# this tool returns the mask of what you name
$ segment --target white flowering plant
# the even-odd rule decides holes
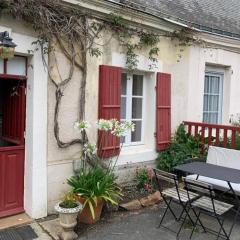
[[[85,131],[91,127],[92,126],[88,123],[90,122],[85,121],[81,121],[79,122],[75,122],[74,124],[74,128],[80,131],[81,132]]]
[[[86,133],[88,132],[91,125],[86,121],[76,122],[73,127],[78,130],[87,140],[82,147],[81,154],[81,161],[75,174],[75,175],[68,179],[67,181],[75,194],[85,200],[83,207],[88,206],[91,212],[92,218],[95,219],[95,209],[98,203],[98,199],[102,199],[107,202],[116,205],[123,195],[121,189],[116,182],[116,177],[114,173],[114,169],[118,160],[123,145],[123,141],[119,141],[130,131],[134,131],[135,127],[132,122],[121,122],[116,119],[112,119],[108,120],[104,119],[99,119],[96,124],[96,127],[99,132],[99,138],[97,143],[93,143],[89,141]],[[107,155],[112,157],[108,158],[108,161],[104,161],[105,151],[105,147],[109,137],[114,146],[111,146],[111,154]]]
[[[115,157],[110,159],[110,162],[108,167],[113,169],[115,167],[123,145],[123,141],[121,144],[120,149],[119,151],[119,143],[121,138],[125,137],[128,133],[130,131],[135,131],[135,124],[129,121],[127,121],[121,122],[116,119],[112,119],[108,120],[104,119],[99,119],[96,124],[97,129],[102,133],[100,136],[101,139],[98,139],[98,144],[94,143],[90,143],[89,141],[84,144],[82,150],[82,156],[81,158],[84,163],[85,161],[84,165],[85,167],[87,159],[95,159],[99,162],[104,159],[102,158],[104,157],[99,157],[99,153],[103,151],[103,148],[104,144],[109,136],[109,134],[116,137],[119,141],[116,141],[114,148],[114,153]],[[89,122],[85,121],[81,121],[74,124],[74,128],[82,133],[84,133],[91,128],[91,126]],[[113,164],[113,159],[115,160]]]
[[[235,113],[237,114],[231,114],[230,117],[230,122],[233,126],[240,127],[240,113]]]

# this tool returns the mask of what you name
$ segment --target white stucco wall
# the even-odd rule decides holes
[[[24,188],[24,208],[27,214],[33,218],[40,218],[46,216],[47,212],[47,78],[48,80],[47,74],[43,67],[41,54],[33,48],[32,42],[36,40],[34,32],[27,26],[24,23],[5,16],[6,17],[0,18],[0,31],[9,31],[9,32],[17,45],[16,50],[16,54],[26,56],[28,59],[28,64],[27,71],[28,73],[26,99],[26,121],[25,150],[25,165]]]
[[[122,169],[125,166],[130,166],[134,164],[147,163],[154,160],[157,156],[155,149],[155,139],[154,135],[155,129],[155,96],[156,72],[170,72],[172,64],[177,64],[177,58],[173,43],[164,39],[159,43],[160,51],[160,58],[156,69],[149,70],[149,62],[147,53],[147,49],[139,52],[139,63],[136,71],[145,75],[146,82],[145,107],[146,120],[144,122],[144,143],[138,146],[124,147],[118,161],[117,166]],[[73,159],[79,159],[80,153],[80,146],[74,146],[67,149],[59,149],[56,144],[53,133],[53,118],[55,98],[53,84],[49,81],[49,95],[48,104],[49,108],[48,113],[49,118],[48,125],[48,206],[49,212],[52,212],[54,205],[67,189],[66,179],[72,175],[72,165]],[[109,42],[112,34],[107,32],[102,34],[100,41],[103,45],[100,49],[103,55],[98,58],[88,57],[88,70],[86,92],[86,112],[85,117],[91,124],[94,127],[98,117],[98,89],[99,65],[109,65],[121,67],[124,71],[128,71],[125,64],[125,56],[116,38],[112,38]],[[77,120],[78,108],[79,86],[81,79],[77,73],[72,80],[72,83],[65,89],[60,115],[60,123],[63,134],[62,135],[64,140],[69,140],[76,136],[76,132],[73,128],[73,124]],[[59,55],[59,68],[67,72],[64,57]],[[88,134],[90,141],[96,141],[96,129],[93,128]],[[129,175],[129,180],[133,177]],[[52,64],[50,58],[50,65]],[[107,45],[103,43],[108,43]]]
[[[229,51],[218,49],[205,49],[198,47],[192,47],[190,56],[189,61],[191,65],[188,71],[189,74],[188,79],[188,95],[187,120],[192,121],[202,121],[203,100],[204,77],[206,66],[225,71],[224,72],[223,87],[223,109],[222,124],[229,124],[229,118],[231,114],[239,113],[240,109],[238,103],[240,100],[239,88],[238,87],[240,79],[240,71],[239,67],[240,61],[240,55]]]
[[[239,112],[238,107],[236,103],[239,97],[238,91],[236,87],[239,80],[239,73],[238,66],[240,59],[240,55],[235,53],[217,49],[205,49],[201,47],[194,46],[188,47],[182,52],[182,56],[179,62],[177,56],[181,50],[175,43],[163,38],[159,44],[160,51],[158,67],[154,70],[149,70],[149,64],[146,51],[139,52],[140,58],[139,57],[138,71],[143,73],[147,76],[146,93],[147,116],[145,121],[144,144],[138,146],[124,147],[117,165],[122,172],[135,164],[143,164],[155,159],[157,155],[155,151],[155,94],[156,72],[166,72],[172,74],[172,132],[174,132],[177,126],[185,120],[202,122],[203,100],[203,93],[204,77],[206,66],[213,66],[221,67],[224,72],[224,86],[223,123],[227,124],[230,113]],[[52,133],[52,126],[50,121],[49,125],[48,168],[48,198],[49,202],[48,206],[49,212],[52,212],[53,206],[59,198],[64,192],[68,188],[66,184],[66,178],[72,174],[72,160],[79,157],[79,147],[72,147],[67,150],[59,150],[56,146]],[[98,78],[99,64],[118,66],[126,69],[124,57],[118,43],[114,38],[108,43],[110,34],[104,33],[100,43],[108,42],[107,46],[103,46],[100,50],[104,53],[98,58],[88,58],[88,71],[86,95],[86,118],[94,127],[98,114]],[[66,91],[66,99],[62,107],[64,109],[64,117],[62,120],[69,131],[69,136],[76,136],[72,131],[72,126],[77,113],[72,110],[77,108],[73,99],[77,100],[76,83],[73,83]],[[130,174],[124,174],[120,181],[125,181],[132,178],[133,170]],[[49,106],[53,107],[53,92],[49,91]],[[89,134],[89,138],[93,140],[96,138],[96,131],[92,130]],[[52,109],[49,107],[49,119],[52,119]],[[76,76],[73,80],[79,83],[80,79]],[[62,173],[60,177],[59,172]]]
[[[159,44],[160,51],[158,67],[150,71],[148,67],[149,63],[146,50],[139,52],[138,72],[144,73],[146,77],[146,115],[144,137],[144,141],[142,145],[123,148],[122,154],[119,159],[118,166],[121,172],[127,167],[136,164],[148,164],[156,158],[154,133],[155,129],[155,94],[156,72],[166,72],[172,74],[172,133],[183,120],[196,121],[202,121],[204,75],[206,66],[222,68],[224,73],[223,123],[228,123],[229,115],[240,112],[239,106],[240,96],[239,91],[240,65],[240,54],[225,50],[218,49],[218,47],[208,48],[193,46],[186,48],[182,53],[182,57],[179,62],[177,61],[180,48],[168,39],[162,38]],[[36,52],[30,56],[29,51],[32,47],[31,43],[34,39],[34,35],[29,28],[22,23],[6,18],[0,20],[0,31],[8,29],[12,34],[14,41],[18,44],[17,53],[28,56],[31,65],[28,69],[27,102],[26,133],[25,201],[25,208],[28,214],[35,218],[44,217],[47,213],[53,213],[53,206],[68,188],[65,180],[73,174],[72,163],[74,159],[80,159],[80,146],[78,145],[63,149],[58,148],[54,137],[53,124],[55,101],[55,88],[52,82],[48,79],[47,74],[42,65],[40,53]],[[105,31],[99,41],[103,46],[99,48],[103,54],[98,58],[88,57],[88,69],[86,93],[86,111],[85,118],[94,126],[98,116],[98,85],[99,65],[103,64],[121,67],[126,70],[123,52],[115,37],[109,41],[111,34]],[[67,141],[79,136],[73,128],[74,122],[78,119],[79,97],[81,82],[81,73],[76,69],[72,80],[65,90],[59,114],[60,136],[63,141]],[[56,54],[58,65],[57,70],[55,60],[50,55],[49,64],[52,70],[52,75],[58,82],[60,78],[58,71],[63,75],[68,72],[69,67],[68,62],[59,49]],[[90,141],[96,139],[96,129],[89,132]],[[130,179],[133,174],[125,174],[123,180]]]

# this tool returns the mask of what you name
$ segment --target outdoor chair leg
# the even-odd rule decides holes
[[[177,238],[178,239],[180,234],[185,222],[186,222],[187,214],[185,214],[185,216],[181,225],[177,233],[176,239]]]
[[[170,206],[170,205],[172,201],[172,198],[169,202],[165,201],[166,205],[167,203],[168,208],[173,216],[176,222],[177,220],[178,222],[178,219],[173,211]]]
[[[198,220],[198,221],[206,234],[206,231],[207,233],[206,229],[203,224],[200,218],[200,216],[201,212],[198,213],[200,213],[198,218],[198,215],[194,209],[192,209],[192,210],[194,214]]]
[[[192,238],[193,234],[196,228],[197,224],[200,219],[200,215],[201,213],[199,210],[199,212],[196,217],[197,217],[192,230],[190,237],[191,240]]]
[[[218,240],[221,234],[222,230],[221,226],[220,228],[217,236],[217,239],[215,240]],[[223,219],[222,224],[224,224],[224,220]]]
[[[163,215],[157,228],[161,228],[160,227],[165,217],[169,207],[167,205],[167,208],[165,210]]]
[[[230,189],[234,196],[237,204],[238,206],[238,208],[234,218],[234,221],[232,225],[228,235],[228,239],[230,238],[233,228],[237,220],[238,214],[239,216],[240,208],[240,201],[239,197],[234,190],[230,182],[228,182],[228,187],[229,185]]]
[[[223,226],[223,221],[222,223],[218,216],[215,216],[221,228],[220,227],[220,232],[223,231],[224,236],[225,234],[226,240],[230,240],[229,236],[226,232]]]
[[[177,221],[180,221],[181,220],[183,215],[185,211],[184,208],[183,208],[181,213],[177,219]]]
[[[234,225],[235,226],[237,219],[237,218],[239,215],[240,211],[240,207],[238,207],[238,209],[235,215],[233,223],[229,232],[228,237],[230,238]]]
[[[162,217],[158,226],[159,229],[166,215],[168,210],[170,210],[170,211],[174,217],[176,221],[177,219],[177,218],[173,211],[172,210],[170,206],[170,205],[172,201],[172,199],[169,200],[169,203],[164,197],[163,199],[165,203],[166,203],[167,207],[164,212]]]
[[[188,210],[186,207],[186,205],[182,205],[183,208],[186,213],[186,214],[191,222],[193,226],[194,224],[194,222],[192,218],[189,213],[190,209],[191,210],[190,206]],[[192,208],[192,210],[193,210],[193,209]],[[196,217],[196,214],[195,215]]]

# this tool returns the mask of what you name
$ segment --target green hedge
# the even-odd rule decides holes
[[[181,124],[176,131],[173,139],[172,140],[168,149],[159,153],[159,155],[156,161],[157,161],[157,168],[161,169],[162,170],[170,172],[173,172],[175,166],[176,166],[183,163],[190,158],[196,158],[203,157],[206,155],[202,153],[202,146],[199,137],[195,137],[186,133],[185,129],[183,124]]]

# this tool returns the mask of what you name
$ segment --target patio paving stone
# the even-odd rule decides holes
[[[164,210],[165,206],[162,202],[161,204],[135,211],[129,212],[125,211],[121,212],[115,212],[106,214],[97,224],[91,226],[81,225],[78,232],[79,236],[78,240],[150,240],[176,240],[176,235],[167,229],[157,227],[159,223],[161,215]],[[52,237],[50,239],[59,239],[57,236],[60,230],[59,225],[59,219],[52,219],[50,220],[39,223],[43,231]],[[202,233],[202,229],[199,226],[192,240],[213,240],[217,237],[209,233]],[[165,221],[165,225],[176,231],[179,229],[180,224],[175,222],[169,213]],[[204,225],[217,231],[219,229],[215,219],[207,217],[208,218],[203,218]],[[190,227],[186,224],[180,236],[180,240],[184,240],[188,239],[191,231]],[[240,226],[239,219],[237,224],[234,229],[231,240],[240,240]],[[227,216],[226,224],[228,230],[230,225],[229,224],[234,215],[231,214]],[[178,205],[174,206],[175,210],[179,212],[181,210]],[[41,235],[39,239],[47,239],[49,238],[42,238],[45,234]],[[35,231],[37,232],[35,226]]]
[[[146,208],[141,211],[135,212],[130,212],[119,217],[115,217],[107,222],[101,222],[90,229],[82,233],[79,233],[79,240],[127,240],[176,240],[176,235],[168,230],[163,228],[159,228],[155,227],[159,224],[161,214],[164,210],[165,205],[161,204],[150,208]],[[194,235],[193,240],[209,240],[216,239],[216,236],[209,233],[202,233],[200,226]],[[212,229],[218,230],[218,226],[213,218],[206,218],[204,217],[203,221],[206,226]],[[172,220],[170,213],[165,220],[166,226],[170,227],[176,231],[180,225]],[[231,237],[231,240],[240,240],[240,225],[238,220],[238,224],[235,228]],[[180,235],[180,239],[184,240],[189,239],[189,237],[191,230],[190,228],[186,226]],[[231,214],[226,221],[227,228],[229,226],[229,222],[232,218]],[[174,208],[177,209],[177,206]]]

